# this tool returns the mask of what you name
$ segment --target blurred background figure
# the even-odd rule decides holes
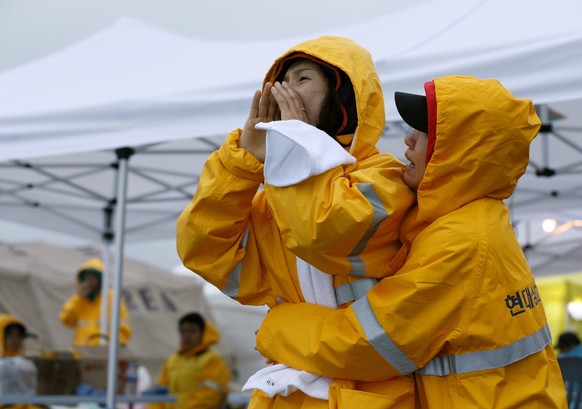
[[[59,317],[62,323],[75,329],[75,334],[73,342],[73,346],[95,346],[100,344],[102,338],[109,339],[109,328],[105,334],[101,330],[100,320],[101,312],[101,286],[103,270],[103,262],[99,259],[93,258],[86,261],[80,268],[77,274],[77,293],[71,296],[62,307]],[[121,299],[120,314],[119,343],[125,346],[131,337],[131,327],[125,302]],[[107,297],[109,318],[111,314],[112,292],[110,290]]]
[[[28,334],[26,328],[22,322],[12,315],[6,314],[0,314],[0,395],[9,395],[13,394],[24,395],[35,395],[37,387],[37,369],[34,363],[23,356],[25,349],[25,340]],[[30,405],[18,404],[16,405],[9,405],[11,409],[23,409],[38,408],[34,405]],[[0,405],[3,409],[5,406]]]
[[[573,356],[578,357],[582,357],[582,348],[580,339],[576,333],[571,331],[565,331],[559,336],[557,344],[554,347],[560,351],[559,357],[569,357]]]
[[[228,391],[228,384],[231,378],[231,372],[226,362],[211,346],[217,343],[220,337],[219,331],[198,313],[189,313],[180,318],[178,325],[180,341],[179,350],[168,357],[154,386],[143,392],[144,395],[153,394],[172,394],[176,396],[176,403],[156,404],[149,404],[147,409],[217,409],[222,407],[226,400]]]
[[[27,332],[25,327],[20,320],[13,316],[8,314],[0,314],[0,330],[3,336],[0,342],[1,358],[19,356],[24,353],[24,342],[27,335]]]

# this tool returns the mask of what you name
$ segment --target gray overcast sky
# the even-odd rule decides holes
[[[136,18],[184,35],[208,39],[233,40],[247,41],[251,39],[292,37],[352,23],[357,23],[382,14],[429,0],[297,0],[281,2],[270,0],[213,0],[209,1],[189,0],[106,0],[93,1],[84,0],[0,0],[0,72],[32,61],[55,52],[110,25],[123,16]],[[0,240],[6,242],[43,240],[66,246],[84,245],[89,243],[76,238],[0,220]],[[171,239],[140,244],[128,244],[125,248],[125,255],[158,265],[169,269],[179,264],[174,243]]]
[[[188,36],[210,39],[233,40],[248,40],[268,37],[275,38],[294,36],[361,21],[426,0],[299,0],[280,2],[269,0],[214,0],[210,1],[188,0],[101,0],[97,1],[79,0],[1,0],[0,5],[0,71],[28,62],[56,51],[111,24],[121,17],[126,16],[137,18]]]

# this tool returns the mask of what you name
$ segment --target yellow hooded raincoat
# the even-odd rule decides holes
[[[349,145],[349,151],[356,159],[355,164],[339,166],[290,186],[278,187],[265,183],[264,189],[258,190],[264,180],[262,163],[238,146],[241,129],[233,131],[219,150],[213,153],[203,168],[196,195],[177,221],[177,242],[178,252],[184,264],[233,298],[244,304],[274,306],[276,295],[292,303],[305,303],[297,272],[297,257],[332,276],[338,305],[343,308],[367,292],[379,278],[392,275],[395,271],[388,262],[401,249],[398,234],[403,217],[414,202],[414,195],[402,181],[403,164],[389,154],[379,154],[375,145],[382,134],[385,122],[384,102],[379,80],[369,53],[350,40],[336,37],[323,37],[298,44],[276,60],[266,76],[265,81],[273,81],[279,65],[292,54],[300,52],[314,57],[340,69],[350,78],[356,98],[358,124],[355,134],[338,136],[339,140]],[[369,389],[384,402],[394,402],[394,407],[411,407],[414,387],[410,377],[404,377],[389,388],[384,383],[355,386],[352,381],[345,385],[339,381],[332,383],[330,397],[331,405],[337,405],[333,392],[337,387]],[[276,394],[272,400],[265,396],[255,398],[255,407],[282,407],[327,407],[327,401],[307,397],[298,391],[284,398]],[[325,367],[309,365],[313,373],[330,376]],[[285,343],[293,344],[301,330],[286,337]],[[312,318],[305,315],[295,315],[296,323],[307,322]],[[290,367],[305,369],[289,361]],[[332,347],[327,354],[336,354]]]
[[[62,306],[59,317],[62,323],[69,327],[75,328],[75,333],[73,343],[74,346],[93,346],[100,345],[102,336],[100,323],[102,294],[100,292],[95,298],[91,300],[76,294],[72,295]],[[125,302],[121,299],[120,310],[120,317],[119,340],[121,345],[126,345],[131,335],[131,326],[129,320],[129,316]],[[93,270],[102,274],[103,268],[102,260],[96,259],[90,259],[81,266],[77,279],[80,280],[81,272],[85,270]],[[112,299],[113,295],[111,291],[108,292],[109,314],[111,314]]]
[[[0,314],[0,358],[5,357],[19,356],[23,354],[24,342],[19,350],[9,350],[5,347],[4,342],[4,332],[9,325],[17,325],[22,326],[23,330],[25,328],[21,321],[15,317],[11,315],[7,314]]]
[[[26,328],[20,320],[13,316],[9,314],[0,313],[0,358],[8,358],[21,356],[25,354],[24,345],[24,341],[18,350],[8,350],[5,346],[5,341],[4,337],[6,328],[10,325],[17,325],[22,326],[26,333]],[[0,404],[0,408],[21,409],[41,409],[41,406],[30,404],[14,404],[4,405]]]
[[[167,387],[170,394],[176,395],[176,403],[156,404],[148,404],[148,409],[216,409],[220,408],[226,397],[231,376],[230,369],[222,357],[210,347],[219,341],[220,334],[217,328],[205,320],[205,328],[201,342],[197,345],[187,350],[182,349],[168,357],[163,366],[161,373],[155,384]]]
[[[530,100],[516,99],[496,81],[452,76],[433,80],[435,116],[432,121],[429,102],[429,142],[431,133],[436,136],[434,151],[418,190],[418,206],[406,218],[402,231],[406,261],[395,275],[381,280],[367,295],[344,310],[331,310],[319,306],[283,304],[272,309],[257,334],[258,350],[271,359],[313,371],[325,371],[338,377],[377,380],[415,372],[421,408],[567,408],[564,386],[554,353],[542,302],[533,277],[510,224],[508,209],[502,200],[509,197],[527,166],[530,142],[536,136],[540,123]],[[309,316],[310,320],[298,321],[296,316]],[[291,343],[287,338],[300,333]]]

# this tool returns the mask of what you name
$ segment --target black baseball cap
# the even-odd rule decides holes
[[[428,134],[428,112],[426,96],[402,92],[395,92],[394,96],[397,109],[403,120],[410,126],[415,129]]]

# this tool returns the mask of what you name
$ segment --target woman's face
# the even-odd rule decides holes
[[[408,148],[405,153],[405,157],[410,161],[405,170],[403,176],[403,180],[409,188],[415,191],[417,190],[424,176],[426,168],[426,160],[428,140],[428,135],[420,131],[414,129],[405,137],[404,142]]]
[[[290,65],[283,79],[300,97],[306,110],[307,122],[313,126],[317,126],[319,121],[320,113],[328,91],[328,83],[319,65],[314,62],[307,60],[300,60]]]

